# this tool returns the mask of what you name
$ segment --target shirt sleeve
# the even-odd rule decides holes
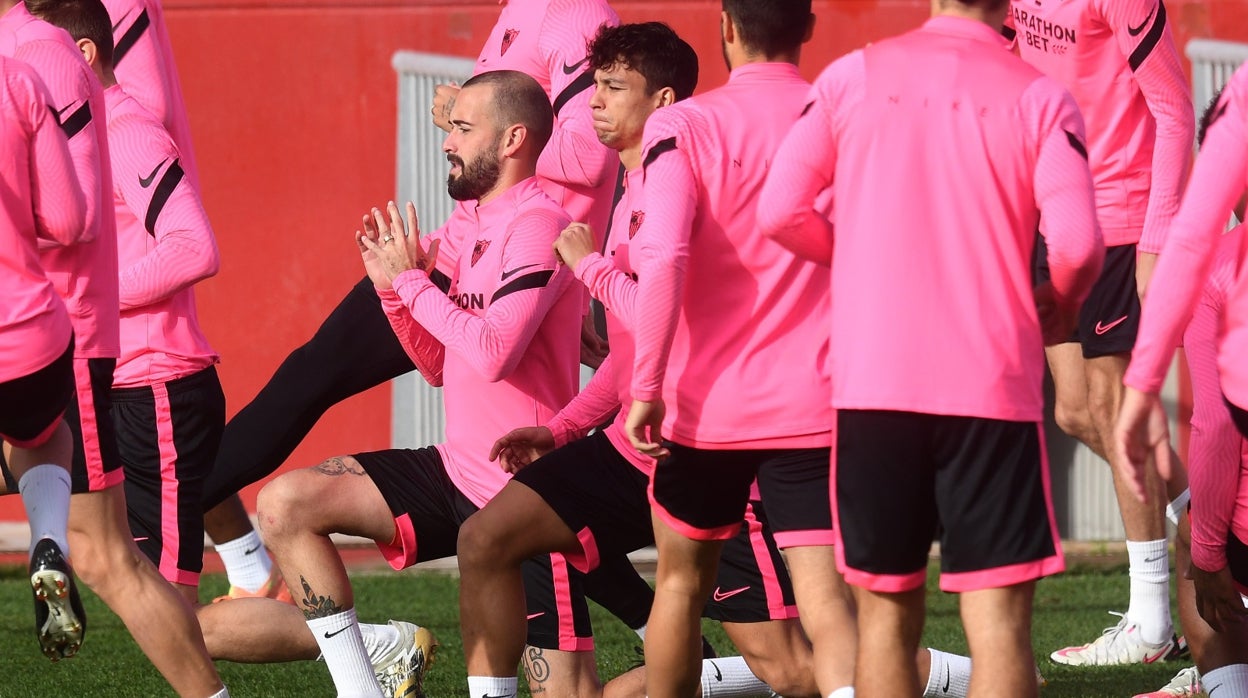
[[[556,447],[561,447],[570,442],[583,437],[593,428],[602,424],[620,408],[619,396],[616,386],[616,375],[611,355],[609,353],[583,390],[546,424],[554,436]]]
[[[594,252],[582,259],[573,272],[589,290],[590,294],[604,305],[628,332],[636,332],[635,314],[638,285],[634,279],[616,267],[598,252]]]
[[[593,3],[573,3],[555,3],[548,9],[539,40],[539,49],[548,66],[555,119],[553,132],[538,161],[537,174],[543,178],[564,184],[592,188],[600,185],[616,170],[616,154],[600,142],[593,127],[589,102],[594,90],[593,73],[587,66],[587,46],[603,23],[617,24],[619,18],[599,12]]]
[[[1177,344],[1210,270],[1217,243],[1230,212],[1248,183],[1248,71],[1242,68],[1235,73],[1218,103],[1202,149],[1194,167],[1192,177],[1158,260],[1144,305],[1138,338],[1124,383],[1149,394],[1159,392]]]
[[[1101,11],[1130,67],[1156,124],[1149,201],[1139,248],[1141,252],[1158,253],[1178,207],[1190,170],[1195,132],[1195,119],[1190,88],[1174,38],[1164,2],[1160,0],[1100,0]]]
[[[1243,440],[1236,428],[1224,401],[1219,381],[1218,364],[1219,304],[1212,303],[1208,287],[1203,301],[1198,304],[1184,335],[1184,345],[1191,377],[1194,407],[1188,456],[1189,480],[1192,494],[1191,521],[1191,551],[1193,563],[1204,570],[1215,571],[1226,566],[1226,543],[1236,502]]]
[[[528,211],[511,223],[505,237],[502,268],[531,267],[525,274],[514,277],[495,289],[484,314],[480,316],[458,307],[421,270],[410,270],[395,277],[394,288],[415,321],[424,327],[450,350],[455,352],[488,381],[499,381],[508,377],[517,365],[548,312],[571,279],[570,273],[556,262],[552,243],[566,222],[548,211]]]
[[[30,139],[29,171],[34,218],[38,237],[62,245],[73,244],[82,240],[86,232],[84,226],[85,202],[77,181],[65,136],[49,105],[50,99],[45,86],[32,69],[16,61],[6,61],[9,90],[15,104],[23,107]]]
[[[32,41],[20,46],[14,55],[16,59],[31,65],[44,81],[51,98],[50,104],[66,137],[78,185],[84,196],[84,233],[78,242],[89,242],[95,239],[99,224],[99,216],[113,212],[104,205],[106,201],[101,185],[102,147],[98,140],[94,120],[106,118],[103,114],[93,114],[91,101],[93,76],[80,55],[61,44],[51,41]]]
[[[817,208],[818,194],[832,186],[837,158],[837,113],[850,111],[860,104],[865,94],[865,65],[862,52],[858,51],[830,65],[814,84],[802,115],[783,139],[774,161],[785,166],[770,168],[759,199],[757,210],[758,225],[762,234],[774,240],[800,257],[826,265],[831,263],[835,230],[830,218]]]
[[[1072,96],[1055,82],[1047,78],[1040,78],[1023,93],[1022,104],[1029,131],[1037,148],[1034,176],[1035,203],[1040,212],[1040,231],[1046,242],[1053,289],[1057,297],[1070,304],[1079,304],[1087,296],[1100,273],[1104,258],[1105,248],[1096,213],[1094,191],[1088,160],[1084,123]]]
[[[445,355],[445,346],[414,320],[402,300],[393,289],[376,289],[383,309],[395,334],[407,355],[411,358],[424,379],[432,386],[439,387],[443,385],[443,370]]]
[[[643,138],[643,162],[647,212],[646,233],[635,238],[631,247],[636,250],[634,265],[639,277],[635,305],[646,313],[645,322],[635,323],[636,353],[631,391],[635,400],[652,401],[661,397],[668,359],[681,308],[690,239],[698,199],[696,174],[689,155],[683,148],[688,146],[686,117],[677,105],[657,112],[648,119]]]
[[[115,119],[109,126],[114,185],[132,216],[141,221],[152,242],[146,254],[120,270],[119,296],[122,310],[141,307],[165,300],[198,282],[217,274],[220,260],[214,234],[197,192],[185,175],[177,150],[169,136],[157,122],[123,116]]]

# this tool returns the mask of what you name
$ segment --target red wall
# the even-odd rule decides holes
[[[394,51],[406,49],[475,57],[498,13],[493,1],[406,0],[165,0],[165,12],[176,53],[200,166],[204,198],[221,247],[223,270],[199,289],[200,315],[209,337],[223,357],[221,371],[231,414],[251,399],[287,353],[308,338],[362,271],[351,237],[362,212],[394,196],[396,79],[389,62]],[[929,0],[816,0],[817,29],[803,59],[803,72],[812,79],[828,61],[871,40],[912,28],[927,16]],[[386,447],[389,443],[390,391],[384,386],[346,402],[330,411],[285,467],[307,466],[333,454]],[[702,88],[719,84],[726,76],[718,41],[719,1],[630,0],[614,3],[624,21],[659,19],[672,25],[702,56]],[[1194,36],[1248,41],[1248,0],[1168,0],[1181,45]],[[14,498],[0,506],[0,519],[22,518],[20,504]],[[254,504],[254,486],[247,491],[248,505]]]

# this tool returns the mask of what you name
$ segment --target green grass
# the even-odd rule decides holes
[[[78,658],[52,666],[39,652],[31,630],[31,600],[21,572],[0,571],[0,698],[59,696],[149,697],[173,695],[127,634],[120,622],[89,592],[84,599],[90,620],[88,637]],[[1089,641],[1116,620],[1104,612],[1121,608],[1127,598],[1128,584],[1125,568],[1083,568],[1042,582],[1037,591],[1034,639],[1040,668],[1048,680],[1043,698],[1122,698],[1160,687],[1179,668],[1177,664],[1095,669],[1055,666],[1046,653],[1064,645]],[[430,698],[465,696],[465,670],[458,630],[457,578],[435,574],[383,573],[356,576],[354,583],[360,616],[368,622],[396,618],[414,621],[433,629],[442,644],[438,662],[426,680],[426,690]],[[322,663],[305,662],[282,665],[242,665],[222,662],[217,666],[235,698],[292,696],[313,697],[334,695],[328,672]],[[605,679],[625,671],[635,662],[636,635],[594,607],[600,674]],[[966,652],[957,612],[956,597],[933,591],[929,597],[929,613],[925,643],[950,651]],[[708,622],[707,633],[722,655],[733,650],[718,626]],[[224,591],[225,579],[218,575],[206,576],[202,587],[206,598]]]

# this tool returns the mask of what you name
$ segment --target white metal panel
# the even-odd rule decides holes
[[[445,133],[432,123],[429,111],[436,85],[453,81],[462,84],[472,73],[475,64],[471,59],[424,53],[401,51],[392,56],[392,66],[398,75],[397,142],[397,183],[396,202],[414,201],[422,230],[429,231],[441,226],[451,214],[454,203],[446,193],[446,178],[449,167],[441,148]],[[441,392],[425,383],[418,372],[411,372],[392,381],[392,448],[416,448],[439,443],[444,439],[445,422]]]

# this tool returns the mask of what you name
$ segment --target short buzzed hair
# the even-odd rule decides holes
[[[722,0],[722,8],[730,17],[743,46],[748,50],[767,56],[773,56],[792,51],[800,47],[807,35],[811,20],[811,0]]]
[[[527,137],[535,147],[534,154],[539,154],[549,140],[553,129],[554,113],[549,97],[537,81],[523,72],[508,70],[499,70],[479,74],[465,82],[462,88],[477,86],[491,86],[494,90],[491,102],[492,114],[500,130],[517,123],[526,126]]]
[[[588,63],[591,70],[607,70],[619,65],[637,72],[645,79],[647,96],[665,87],[671,87],[678,101],[690,97],[697,85],[699,66],[696,51],[668,26],[659,21],[612,26],[604,24],[588,47]]]
[[[55,26],[59,27],[69,33],[75,42],[85,38],[91,40],[96,47],[98,60],[103,67],[111,69],[113,65],[114,47],[110,18],[106,9],[101,0],[26,0],[25,5],[32,14]]]

